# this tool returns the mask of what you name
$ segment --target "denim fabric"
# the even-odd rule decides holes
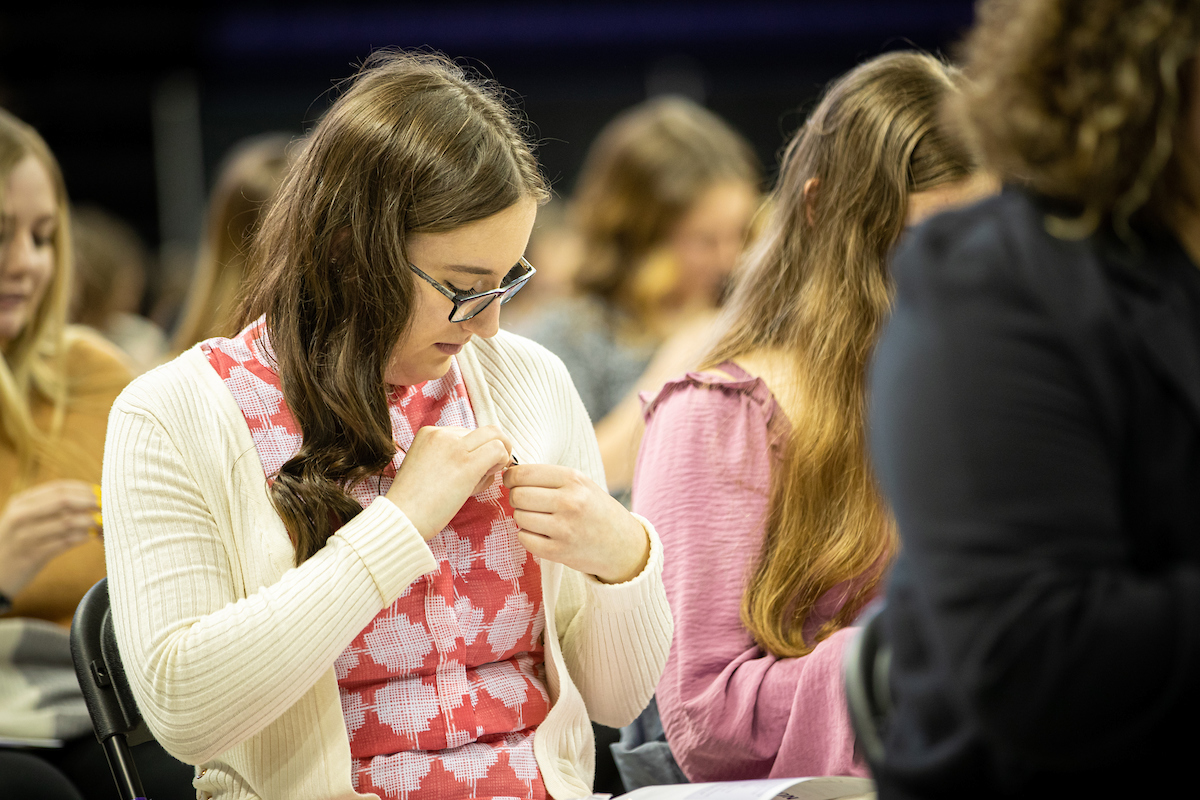
[[[633,723],[620,729],[620,741],[609,746],[627,791],[650,785],[681,784],[689,782],[674,759],[665,735],[654,698]]]

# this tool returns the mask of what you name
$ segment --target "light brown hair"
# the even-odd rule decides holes
[[[318,551],[337,528],[362,510],[345,489],[380,472],[395,455],[384,376],[389,353],[406,337],[415,303],[415,278],[407,266],[406,240],[410,234],[446,232],[497,213],[527,197],[544,202],[549,192],[518,119],[495,86],[442,56],[385,51],[374,53],[314,129],[267,212],[252,247],[249,262],[257,277],[240,315],[243,326],[264,313],[276,356],[285,400],[304,436],[299,452],[281,467],[270,496],[294,540],[298,565]]]
[[[628,313],[643,327],[655,298],[640,298],[635,283],[648,255],[665,241],[672,230],[705,190],[721,181],[742,180],[758,189],[761,182],[761,169],[749,143],[721,118],[689,99],[668,96],[649,100],[619,114],[603,128],[589,149],[570,206],[582,240],[583,255],[576,280],[579,288]]]
[[[873,592],[897,544],[896,532],[868,464],[865,440],[865,367],[891,303],[888,253],[903,229],[909,194],[969,176],[974,166],[966,151],[937,125],[939,103],[956,89],[955,71],[930,55],[898,51],[874,58],[835,81],[785,150],[769,220],[739,273],[722,319],[722,337],[705,362],[710,366],[764,349],[791,354],[795,407],[783,408],[792,424],[791,434],[773,471],[762,552],[743,596],[742,621],[764,649],[780,656],[801,656],[853,618]],[[850,595],[836,616],[807,639],[803,634],[806,623],[819,597],[844,581],[852,581]],[[811,178],[818,181],[807,203],[804,189]]]
[[[114,315],[121,312],[137,313],[145,281],[148,253],[142,239],[130,224],[97,206],[83,206],[72,208],[72,237],[75,261],[74,282],[70,314],[73,323],[90,326],[105,333]]]
[[[246,255],[262,211],[278,190],[288,166],[288,149],[292,137],[281,133],[269,133],[241,141],[232,148],[218,170],[218,177],[210,196],[204,238],[179,324],[173,336],[172,349],[180,352],[203,340],[216,336],[229,336],[236,333],[235,317],[241,295],[249,281]]]
[[[54,188],[58,216],[53,235],[54,259],[53,272],[41,301],[25,328],[4,346],[0,367],[0,420],[5,443],[19,454],[21,472],[13,486],[18,490],[31,477],[39,462],[58,463],[63,456],[58,439],[67,403],[68,377],[65,373],[65,356],[68,345],[67,322],[72,276],[72,265],[69,204],[64,180],[57,161],[43,139],[33,128],[6,111],[0,109],[0,204],[4,201],[3,192],[14,169],[29,156],[35,158],[45,170]],[[50,429],[42,432],[34,423],[31,402],[35,393],[51,403],[53,410]]]
[[[985,0],[977,7],[977,22],[964,44],[964,70],[971,80],[955,113],[975,141],[989,167],[1007,182],[1023,184],[1076,210],[1048,218],[1048,230],[1062,238],[1082,238],[1109,221],[1124,238],[1129,238],[1131,220],[1163,187],[1164,167],[1170,162],[1181,103],[1181,67],[1200,47],[1200,5],[1193,0]]]

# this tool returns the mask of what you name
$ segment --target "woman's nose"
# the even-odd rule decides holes
[[[13,232],[4,238],[3,246],[0,250],[0,273],[7,277],[21,277],[35,265],[37,249],[33,241],[33,237],[27,233]]]
[[[495,299],[481,312],[470,319],[460,323],[464,329],[473,334],[482,338],[489,338],[495,335],[499,329],[500,310],[501,306],[499,299]]]

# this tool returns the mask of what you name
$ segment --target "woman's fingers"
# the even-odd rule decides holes
[[[511,437],[504,431],[497,426],[489,425],[475,429],[464,435],[462,441],[465,448],[469,451],[473,451],[494,441],[500,441],[503,445],[506,453],[505,464],[511,459],[511,454],[515,446]]]
[[[525,549],[537,558],[558,562],[562,561],[561,545],[553,539],[522,528],[517,533],[518,540]]]
[[[582,476],[576,471],[567,467],[549,464],[523,464],[518,466],[511,467],[505,474],[505,484],[510,490],[519,487],[540,487],[550,489],[559,489],[574,483],[578,483]]]
[[[554,512],[558,506],[559,496],[557,490],[538,486],[519,485],[510,489],[509,498],[510,505],[516,510],[535,512]]]
[[[404,511],[425,539],[430,539],[446,526],[470,495],[480,492],[511,462],[512,439],[497,426],[487,426],[474,430],[428,426],[418,430],[386,496]]]
[[[519,528],[542,536],[557,539],[563,538],[567,532],[563,530],[566,526],[561,516],[551,513],[536,512],[514,509],[513,518]]]
[[[0,514],[0,591],[11,596],[21,590],[51,559],[86,540],[94,529],[97,506],[90,484],[74,481],[60,481],[30,489],[13,496]]]
[[[640,573],[648,558],[649,540],[640,523],[602,488],[575,470],[557,465],[529,464],[510,468],[504,473],[520,541],[532,554],[596,576],[600,580],[613,583],[628,580]]]
[[[80,481],[67,481],[63,480],[41,484],[17,495],[10,500],[8,512],[21,519],[34,519],[50,517],[78,512],[92,512],[100,510],[91,484]]]

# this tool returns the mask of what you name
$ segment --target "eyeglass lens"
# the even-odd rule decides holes
[[[512,277],[510,281],[506,281],[507,285],[502,287],[505,291],[487,295],[459,305],[451,320],[453,322],[465,321],[477,315],[487,308],[493,300],[499,299],[501,304],[507,303],[525,284],[532,273],[527,271],[522,267],[518,267],[508,274]]]

